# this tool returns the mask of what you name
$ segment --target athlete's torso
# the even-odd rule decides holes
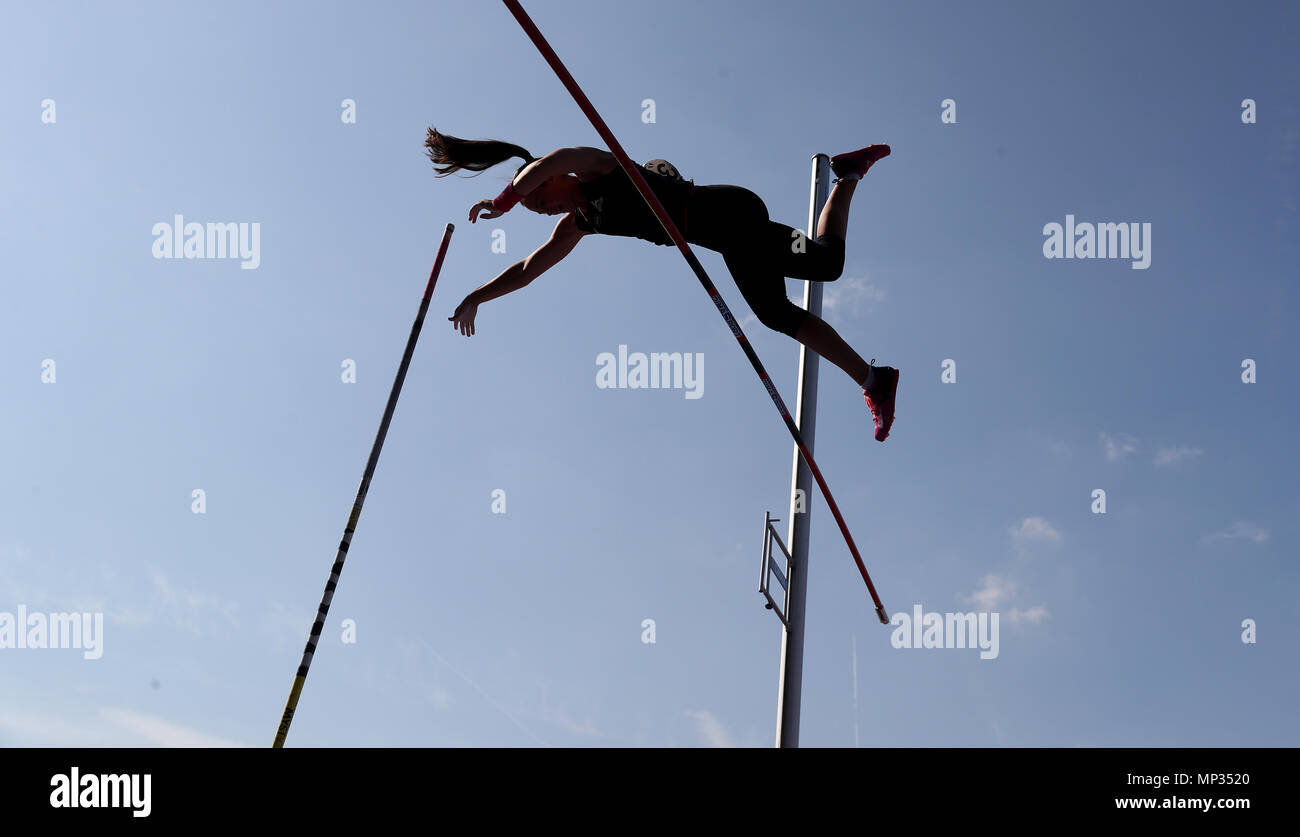
[[[639,238],[660,245],[672,245],[671,240],[659,220],[620,165],[607,174],[578,184],[587,200],[586,207],[575,211],[575,225],[586,232]],[[684,226],[686,203],[694,186],[693,182],[680,180],[645,168],[638,169],[680,230]]]

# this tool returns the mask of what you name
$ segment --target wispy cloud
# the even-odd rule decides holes
[[[967,594],[958,594],[961,600],[973,605],[977,610],[986,611],[996,611],[1003,604],[1010,601],[1016,593],[1016,585],[1014,581],[992,574],[984,576],[980,581],[981,587],[973,593]]]
[[[1013,608],[1005,614],[1008,621],[1014,624],[1025,623],[1038,625],[1048,616],[1048,611],[1045,605],[1039,605],[1023,610],[1017,608]]]
[[[1099,435],[1104,448],[1107,460],[1112,462],[1117,461],[1137,451],[1138,447],[1138,440],[1130,435],[1126,434],[1120,434],[1113,436],[1103,433]]]
[[[0,544],[0,583],[13,601],[50,610],[104,614],[107,620],[116,626],[133,627],[161,624],[198,634],[211,633],[214,619],[221,621],[223,629],[238,624],[239,604],[210,594],[180,587],[160,572],[145,570],[127,575],[103,567],[89,573],[73,562],[37,555],[23,545]]]
[[[493,698],[471,678],[452,665],[435,649],[428,642],[420,641],[419,646],[426,650],[444,666],[478,694],[486,703],[505,717],[515,726],[539,745],[545,747],[549,745],[530,729],[521,722],[519,718],[498,701]]]
[[[583,722],[579,724],[562,711],[556,710],[547,715],[547,719],[559,726],[569,733],[586,737],[603,737],[590,718],[585,718]]]
[[[155,573],[153,579],[155,599],[169,612],[175,625],[179,628],[197,633],[203,633],[203,626],[210,624],[212,615],[220,616],[229,627],[237,624],[238,603],[224,600],[210,594],[178,588],[160,573]]]
[[[1258,525],[1244,521],[1238,521],[1233,524],[1229,530],[1217,532],[1206,536],[1202,539],[1205,543],[1221,540],[1248,540],[1258,543],[1266,543],[1270,538],[1270,533]]]
[[[718,748],[732,748],[736,746],[732,738],[721,722],[713,713],[703,710],[685,710],[683,714],[695,720],[697,725],[697,732],[702,746]]]
[[[154,716],[120,708],[102,708],[98,714],[113,725],[139,736],[153,746],[187,748],[220,748],[243,747],[241,743],[213,736]]]
[[[974,610],[985,612],[998,612],[1011,624],[1041,624],[1048,614],[1047,605],[1041,604],[1024,609],[1017,607],[1006,607],[1017,598],[1018,586],[1015,580],[992,574],[981,577],[980,588],[969,594],[959,594],[958,599],[972,606]]]
[[[31,712],[6,706],[0,712],[0,739],[7,746],[68,747],[106,747],[129,746],[119,732],[82,715],[67,717],[47,712]]]
[[[48,710],[32,712],[5,706],[0,713],[0,730],[8,734],[16,744],[46,747],[130,747],[137,746],[215,748],[244,747],[243,743],[214,736],[159,717],[127,709],[105,707],[77,709],[63,714]]]
[[[424,691],[423,695],[433,708],[440,711],[450,708],[453,702],[450,692],[446,689],[440,686],[435,685]]]
[[[882,288],[868,284],[864,279],[853,277],[844,277],[837,281],[823,286],[823,311],[830,312],[858,314],[864,310],[882,302],[887,298],[886,291]]]
[[[1200,448],[1186,447],[1170,447],[1160,449],[1154,459],[1154,464],[1158,467],[1171,466],[1201,456],[1203,452]]]
[[[1059,531],[1048,521],[1044,518],[1035,516],[1026,518],[1008,528],[1014,544],[1018,546],[1033,542],[1044,542],[1058,544],[1063,540]]]

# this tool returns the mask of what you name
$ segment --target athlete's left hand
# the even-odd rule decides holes
[[[503,213],[497,211],[494,207],[492,199],[485,199],[472,206],[469,213],[469,219],[471,223],[475,223],[480,212],[485,213],[481,216],[485,219],[499,218]]]

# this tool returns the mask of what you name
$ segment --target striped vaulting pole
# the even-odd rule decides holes
[[[667,212],[599,114],[517,0],[502,0],[596,129],[683,255],[733,333],[777,408],[800,453],[817,483],[856,563],[875,605],[877,615],[881,623],[888,624],[889,619],[841,513],[821,473],[783,401],[758,357],[723,299]]]
[[[274,749],[283,747],[322,630],[377,463],[430,302],[433,291],[447,251],[454,226],[448,223],[415,320],[375,439],[318,610],[273,743]]]

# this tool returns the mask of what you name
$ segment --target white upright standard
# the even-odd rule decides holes
[[[799,745],[800,711],[811,504],[814,484],[811,472],[795,446],[788,533],[790,560],[788,600],[782,643],[782,668],[779,689],[776,746],[793,748]],[[799,372],[796,406],[797,425],[810,454],[814,451],[819,357],[801,344],[799,352]],[[822,153],[812,157],[812,169],[808,229],[810,236],[815,236],[818,220],[829,193],[830,183],[829,158]],[[804,281],[803,308],[819,318],[822,311],[822,288],[820,282]]]

